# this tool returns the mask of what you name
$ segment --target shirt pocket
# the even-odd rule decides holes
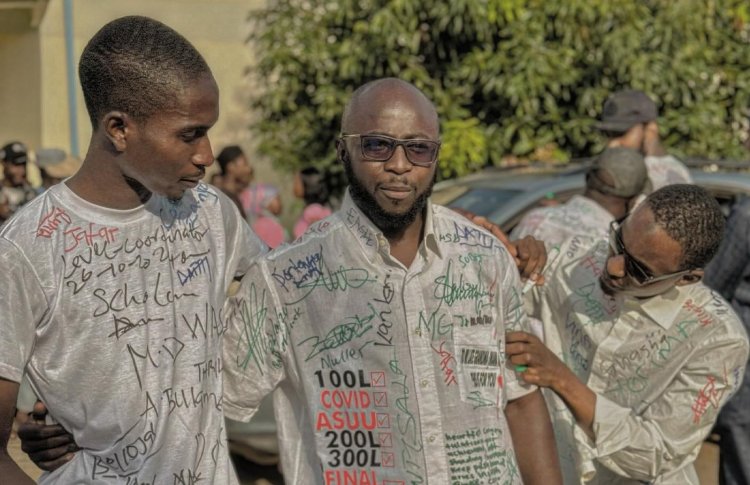
[[[497,332],[496,319],[498,315],[490,313],[486,315],[481,315],[463,322],[461,326],[455,330],[453,345],[456,362],[456,372],[461,402],[467,403],[475,410],[482,408],[503,408],[506,402],[504,371],[505,357],[504,350],[504,335]]]

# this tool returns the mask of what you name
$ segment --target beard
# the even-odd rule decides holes
[[[423,192],[418,194],[412,205],[404,213],[395,213],[389,212],[382,208],[372,195],[354,173],[351,167],[351,162],[347,160],[344,164],[345,170],[349,183],[349,190],[353,200],[359,208],[383,233],[387,237],[394,236],[404,231],[423,211],[432,192],[436,179],[436,173],[429,185]]]

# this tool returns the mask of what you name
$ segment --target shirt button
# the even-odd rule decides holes
[[[435,440],[436,439],[434,435],[428,437],[428,441],[431,443],[433,443]]]
[[[424,388],[428,387],[429,383],[427,379],[423,379],[420,383],[421,387]]]

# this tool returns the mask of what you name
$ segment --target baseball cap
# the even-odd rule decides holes
[[[605,194],[626,198],[630,198],[642,193],[649,193],[651,188],[644,159],[640,152],[632,149],[621,147],[614,147],[606,149],[595,158],[587,173],[587,186]],[[602,174],[608,174],[607,179],[603,179]]]
[[[26,164],[28,160],[27,149],[23,143],[15,141],[17,142],[11,142],[7,144],[0,149],[0,159],[7,162],[17,165],[22,165]]]
[[[639,123],[645,123],[656,120],[658,115],[656,106],[649,96],[643,92],[638,90],[623,90],[613,94],[605,101],[602,112],[601,119],[593,125],[601,130],[624,133],[633,126]]]
[[[64,150],[56,148],[44,148],[36,151],[36,163],[39,168],[43,170],[48,176],[59,179],[63,179],[73,175],[78,169],[81,163],[76,157],[67,154]]]

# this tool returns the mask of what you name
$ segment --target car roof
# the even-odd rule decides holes
[[[506,170],[489,169],[464,177],[436,184],[432,200],[440,205],[456,206],[484,216],[507,231],[514,226],[527,211],[538,206],[540,201],[549,195],[560,201],[565,201],[574,195],[584,193],[586,165],[576,164],[572,166],[534,167],[524,167]],[[691,169],[691,175],[696,183],[712,192],[718,199],[724,199],[725,205],[731,202],[740,194],[750,195],[750,172],[708,172],[697,169]]]

